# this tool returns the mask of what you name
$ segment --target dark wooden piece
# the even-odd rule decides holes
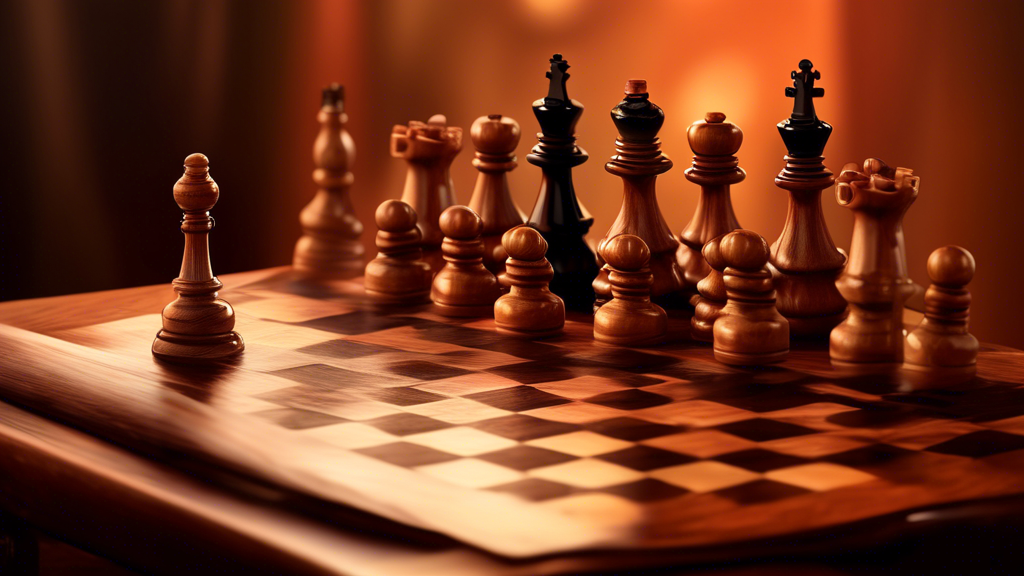
[[[433,276],[429,264],[422,260],[422,250],[420,246],[421,234],[416,224],[417,215],[409,205],[399,200],[388,200],[380,204],[375,214],[376,224],[379,230],[376,237],[376,245],[379,251],[378,256],[366,265],[364,285],[367,295],[377,303],[389,305],[412,305],[429,303]]]
[[[965,286],[972,280],[975,270],[975,260],[970,252],[958,246],[945,246],[932,252],[927,263],[927,271],[932,283],[924,295],[926,307],[924,320],[907,336],[905,343],[904,367],[921,372],[932,372],[942,375],[973,375],[976,371],[976,364],[979,347],[978,341],[968,330],[971,295]]]
[[[476,212],[466,206],[456,205],[445,210],[438,221],[444,237],[442,248],[446,264],[434,277],[430,295],[436,312],[445,316],[460,317],[491,316],[494,311],[494,303],[501,294],[497,279],[482,263],[484,245],[480,237],[483,229],[482,220]]]
[[[594,254],[584,238],[593,223],[593,218],[578,201],[572,178],[572,169],[588,160],[588,154],[576,144],[575,127],[584,109],[583,104],[567,95],[566,82],[570,76],[567,72],[569,65],[560,54],[556,54],[549,60],[550,70],[545,74],[549,81],[548,95],[533,102],[533,111],[540,125],[539,142],[527,157],[528,162],[542,168],[542,177],[537,198],[528,221],[529,225],[541,232],[548,245],[547,258],[555,271],[550,286],[551,291],[561,297],[569,309],[589,311],[595,299],[591,283],[600,270]]]
[[[547,244],[539,232],[527,226],[520,225],[507,231],[502,238],[502,245],[508,256],[505,278],[510,286],[510,292],[497,299],[494,307],[495,325],[498,332],[529,337],[549,336],[561,332],[565,321],[565,309],[562,299],[550,291],[548,286],[553,276],[553,269],[545,257]]]
[[[425,259],[436,274],[444,264],[440,248],[444,236],[439,227],[438,220],[442,212],[450,206],[457,204],[454,188],[450,173],[450,166],[462,148],[463,129],[458,127],[449,127],[445,116],[438,114],[431,117],[428,122],[410,121],[407,126],[397,125],[393,127],[391,139],[391,156],[405,159],[408,166],[407,175],[401,199],[412,207],[418,216],[417,224],[422,234],[421,244]]]
[[[689,223],[679,234],[680,245],[676,254],[678,264],[684,276],[685,287],[691,291],[713,270],[701,252],[709,241],[740,227],[731,204],[731,185],[743,181],[746,176],[735,155],[742,143],[743,134],[739,127],[725,120],[725,114],[718,112],[708,112],[704,120],[693,123],[687,130],[688,143],[694,153],[692,166],[684,172],[688,180],[700,186],[700,193],[694,215]]]
[[[720,245],[723,235],[712,239],[705,243],[702,250],[702,256],[709,268],[708,275],[698,283],[697,288],[699,293],[695,303],[694,315],[691,319],[691,336],[696,340],[708,342],[713,342],[713,326],[716,319],[720,316],[727,301],[727,295],[723,275],[725,264],[721,252]]]
[[[178,298],[166,306],[162,313],[162,327],[152,345],[152,353],[160,359],[183,362],[199,362],[214,361],[233,356],[243,351],[244,343],[240,335],[233,331],[235,321],[234,310],[228,302],[217,297],[222,284],[213,274],[209,254],[208,235],[215,225],[209,213],[219,199],[219,187],[209,175],[209,161],[203,154],[192,154],[185,159],[185,172],[174,186],[174,200],[185,213],[181,225],[185,240],[184,256],[179,276],[171,283]]]
[[[605,264],[602,271],[610,282],[612,299],[599,308],[594,315],[594,338],[600,342],[625,346],[637,346],[655,343],[663,339],[667,329],[667,316],[665,310],[651,302],[650,291],[655,279],[649,266],[651,254],[649,249],[640,237],[630,234],[621,234],[603,242],[599,250]]]
[[[654,278],[651,293],[652,298],[667,305],[678,305],[684,279],[675,257],[679,242],[666,223],[658,204],[656,192],[656,177],[672,168],[673,162],[660,151],[661,145],[658,134],[664,122],[664,111],[650,100],[646,80],[628,80],[626,86],[624,99],[612,109],[611,116],[620,136],[614,143],[617,153],[605,166],[605,170],[623,179],[624,191],[620,211],[603,239],[607,240],[621,234],[632,234],[642,239],[651,253],[649,266]],[[606,271],[602,270],[592,282],[596,298],[595,309],[611,299],[611,287]]]
[[[845,165],[838,179],[836,197],[839,204],[853,211],[854,221],[849,260],[835,286],[850,305],[849,316],[830,333],[830,357],[835,366],[888,369],[902,364],[904,351],[902,316],[903,303],[915,290],[908,278],[902,239],[902,219],[918,194],[920,179],[908,168],[891,168],[877,158],[868,158],[860,168],[855,162]]]
[[[789,208],[782,232],[771,248],[770,269],[773,274],[779,312],[789,320],[791,331],[795,336],[824,337],[844,318],[846,303],[835,287],[835,280],[843,267],[845,258],[835,246],[827,228],[821,208],[821,192],[835,181],[833,173],[824,166],[822,154],[833,127],[816,116],[813,98],[824,96],[824,89],[814,86],[815,80],[820,79],[820,72],[812,70],[814,64],[805,59],[799,63],[800,72],[792,71],[794,86],[786,88],[786,96],[794,98],[792,115],[777,126],[788,151],[785,167],[775,179],[776,185],[789,192]]]
[[[775,308],[776,296],[772,283],[772,275],[766,267],[769,256],[769,247],[761,236],[749,230],[737,230],[725,235],[721,240],[719,248],[725,267],[723,277],[728,299],[719,317],[714,321],[713,330],[715,359],[721,362],[734,365],[759,365],[782,362],[789,353],[789,323]]]
[[[502,238],[505,232],[524,223],[527,217],[513,201],[509,188],[507,174],[517,166],[515,151],[520,139],[520,126],[514,119],[497,114],[479,117],[471,126],[471,137],[477,154],[472,163],[480,171],[468,206],[479,214],[483,221],[484,264],[492,273],[499,275],[504,272],[507,255],[503,247]]]
[[[296,243],[292,266],[303,277],[314,279],[357,277],[363,268],[365,250],[359,240],[364,227],[354,212],[349,193],[354,177],[348,167],[355,157],[355,143],[344,127],[348,119],[344,109],[344,91],[342,86],[333,84],[323,90],[322,106],[318,114],[318,120],[321,126],[313,147],[314,172],[313,179],[318,188],[316,195],[300,214],[303,235]]]

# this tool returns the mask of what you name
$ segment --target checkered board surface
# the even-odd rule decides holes
[[[449,487],[451,517],[466,518],[478,512],[458,496],[514,502],[527,519],[532,512],[568,517],[581,525],[602,528],[586,546],[639,547],[702,546],[797,533],[930,506],[1024,492],[1024,385],[990,376],[1024,364],[1021,353],[993,347],[982,351],[977,379],[957,391],[899,392],[895,382],[880,376],[841,377],[831,370],[825,348],[795,348],[787,362],[775,368],[740,371],[715,362],[710,347],[681,338],[644,350],[595,344],[588,316],[571,317],[564,336],[529,342],[497,334],[491,319],[451,320],[423,310],[375,312],[365,307],[357,280],[327,295],[279,276],[224,293],[235,308],[246,348],[239,372],[265,375],[259,379],[236,376],[200,398],[209,405],[274,425],[297,445],[313,440],[370,458],[385,471],[410,470],[409,482],[438,482]],[[145,355],[160,320],[155,314],[70,331],[60,337],[101,348],[107,334],[119,334],[118,354]],[[686,317],[672,319],[674,334],[686,334]],[[511,535],[533,527],[508,526]],[[501,515],[485,522],[502,523]]]

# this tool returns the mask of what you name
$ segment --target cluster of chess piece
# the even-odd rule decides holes
[[[838,178],[824,166],[822,154],[833,127],[817,118],[813,99],[825,95],[811,61],[802,60],[785,95],[794,98],[792,115],[777,126],[788,152],[775,184],[789,193],[788,215],[779,238],[770,246],[759,234],[741,228],[731,205],[730,186],[746,178],[736,156],[744,134],[721,113],[712,112],[690,126],[686,135],[694,157],[684,176],[701,188],[695,215],[678,236],[672,232],[658,207],[655,178],[673,167],[657,138],[666,116],[651,99],[645,80],[628,80],[623,99],[610,112],[619,135],[606,170],[623,179],[622,209],[594,252],[584,239],[594,220],[577,199],[571,170],[589,158],[574,136],[584,106],[567,95],[568,63],[557,53],[549,61],[548,94],[532,104],[542,132],[527,159],[543,172],[536,203],[529,217],[515,205],[506,174],[517,166],[515,151],[522,133],[516,120],[496,114],[478,118],[470,130],[479,175],[469,204],[458,205],[449,169],[462,147],[463,129],[449,126],[443,114],[392,129],[391,154],[406,161],[408,172],[401,200],[387,200],[376,210],[378,256],[365,265],[365,290],[371,301],[384,306],[431,304],[437,313],[453,317],[493,316],[498,332],[541,338],[560,333],[567,309],[592,311],[596,341],[638,347],[668,340],[666,309],[692,309],[691,338],[713,343],[715,358],[726,364],[754,366],[784,361],[792,338],[829,338],[832,364],[846,368],[887,368],[899,363],[918,371],[973,372],[978,344],[967,330],[970,296],[965,287],[974,273],[974,258],[964,249],[950,245],[935,251],[927,263],[932,285],[924,295],[925,319],[905,338],[902,318],[904,303],[924,291],[907,277],[902,218],[919,193],[919,178],[906,168],[892,168],[876,158],[844,166]],[[193,155],[186,162],[186,174],[175,188],[175,197],[185,212],[186,254],[180,278],[174,282],[180,298],[165,310],[164,327],[153,346],[158,357],[222,358],[242,350],[229,304],[215,297],[220,285],[210,270],[205,241],[217,188],[206,172],[205,156]],[[321,130],[314,147],[316,195],[300,216],[304,232],[295,249],[294,270],[308,281],[351,277],[363,270],[359,220],[354,216],[347,191],[353,179],[348,167],[355,148],[346,130],[341,87],[326,88],[319,116]],[[822,215],[821,192],[835,185],[837,203],[853,211],[854,227],[849,256],[835,247]],[[203,188],[203,194],[178,194],[185,185]]]

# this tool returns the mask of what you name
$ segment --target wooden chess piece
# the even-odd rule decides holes
[[[171,283],[178,297],[162,310],[162,327],[152,345],[153,355],[163,360],[190,363],[200,363],[225,359],[243,352],[244,342],[241,336],[233,330],[235,322],[234,310],[228,302],[217,297],[222,284],[213,274],[209,254],[208,234],[214,228],[214,221],[209,212],[219,200],[219,187],[209,175],[209,163],[206,155],[195,153],[185,159],[185,172],[173,187],[175,201],[184,212],[181,229],[186,239],[180,275]]]
[[[655,343],[663,339],[667,329],[667,315],[664,309],[651,302],[650,293],[654,280],[649,264],[652,253],[642,239],[632,234],[621,234],[605,241],[599,249],[601,257],[606,263],[603,268],[610,282],[613,298],[599,308],[594,315],[594,339],[601,342],[626,346],[636,346]]]
[[[405,159],[408,166],[407,175],[401,200],[411,206],[418,216],[417,224],[422,234],[421,246],[426,260],[435,273],[445,264],[440,249],[444,236],[438,225],[439,217],[445,209],[457,203],[450,173],[450,166],[461,149],[463,132],[460,127],[448,127],[445,116],[438,114],[431,117],[426,123],[411,120],[407,126],[397,125],[393,127],[391,139],[391,156]]]
[[[740,229],[727,234],[721,239],[719,248],[725,267],[723,277],[728,300],[713,325],[714,355],[717,360],[725,364],[754,366],[781,362],[788,356],[790,323],[776,310],[776,293],[773,287],[772,273],[766,267],[770,254],[768,245],[762,237],[754,232]]]
[[[471,128],[471,137],[477,154],[471,163],[480,171],[468,206],[480,215],[484,224],[482,239],[485,245],[484,264],[492,273],[499,275],[504,272],[507,255],[502,243],[503,233],[526,222],[526,216],[515,203],[510,193],[507,174],[517,166],[515,151],[520,139],[520,126],[514,119],[497,114],[477,118]]]
[[[375,214],[376,224],[379,230],[376,236],[376,245],[379,251],[377,257],[368,263],[365,270],[365,292],[374,302],[387,305],[412,305],[429,303],[433,275],[429,265],[422,258],[422,250],[420,246],[421,234],[416,224],[417,215],[409,205],[399,200],[388,200],[380,204]]]
[[[926,312],[923,321],[906,337],[904,367],[917,371],[947,375],[953,374],[971,376],[976,372],[976,362],[979,346],[977,339],[968,331],[969,311],[972,296],[965,286],[972,280],[975,270],[975,260],[970,252],[958,246],[945,246],[932,252],[927,263],[927,271],[932,283],[925,293]]]
[[[835,280],[844,267],[845,257],[835,246],[827,228],[821,205],[821,192],[835,181],[833,173],[824,166],[822,154],[833,127],[817,118],[813,98],[824,96],[824,89],[813,86],[821,72],[812,71],[813,64],[805,59],[799,63],[800,72],[790,73],[795,86],[786,88],[786,95],[795,99],[791,117],[778,124],[777,128],[787,148],[786,165],[775,179],[776,185],[789,192],[789,207],[783,230],[771,248],[770,270],[773,274],[779,312],[789,320],[791,331],[795,336],[824,337],[844,318],[847,304],[836,288]]]
[[[569,64],[557,53],[549,60],[550,70],[546,73],[549,83],[547,96],[533,102],[533,110],[541,128],[539,142],[527,157],[528,162],[542,168],[542,177],[537,198],[528,221],[529,225],[540,232],[549,246],[546,256],[555,271],[550,286],[551,291],[561,297],[569,309],[590,311],[594,300],[591,284],[599,269],[594,253],[586,242],[585,237],[593,223],[593,218],[578,201],[572,178],[572,169],[585,162],[589,157],[585,150],[576,145],[575,127],[585,108],[579,101],[568,98],[566,88]]]
[[[506,280],[510,287],[510,292],[500,297],[493,306],[497,332],[530,337],[550,336],[561,332],[565,322],[565,310],[563,300],[549,290],[548,285],[553,277],[553,268],[545,257],[548,245],[539,232],[527,226],[520,225],[507,231],[502,238],[502,244],[508,256],[506,267]]]
[[[466,206],[456,205],[444,210],[439,219],[440,229],[444,235],[442,250],[446,264],[434,277],[431,290],[431,299],[438,314],[453,317],[491,316],[494,311],[494,303],[501,294],[497,279],[482,263],[484,245],[481,239],[483,224],[478,214]]]
[[[623,179],[624,190],[622,204],[617,217],[604,238],[611,238],[621,234],[632,234],[641,238],[651,251],[650,268],[654,278],[651,295],[654,300],[667,304],[677,305],[678,294],[684,286],[684,280],[675,255],[680,243],[668,226],[658,205],[655,186],[657,176],[669,170],[674,163],[660,151],[661,144],[658,134],[664,122],[664,111],[650,100],[646,80],[630,80],[626,83],[624,99],[612,109],[611,116],[620,136],[615,143],[616,153],[604,167],[607,171]],[[611,299],[611,288],[606,271],[602,270],[593,281],[593,288],[596,296],[595,309]]]
[[[731,204],[731,185],[743,181],[746,176],[735,155],[742,143],[743,134],[739,127],[725,120],[725,114],[718,112],[708,112],[704,120],[693,123],[687,130],[688,143],[694,153],[692,166],[684,172],[686,179],[700,186],[700,193],[694,215],[687,226],[679,234],[680,245],[676,253],[677,262],[683,274],[686,288],[691,290],[712,272],[712,268],[703,256],[702,251],[708,242],[740,227]],[[710,342],[710,324],[703,333]]]
[[[836,197],[839,204],[852,210],[855,217],[848,263],[836,283],[839,293],[850,303],[849,316],[832,330],[830,338],[830,357],[834,365],[861,368],[889,368],[903,362],[904,345],[902,316],[904,300],[913,292],[913,284],[908,281],[905,258],[902,253],[902,220],[907,210],[917,197],[920,179],[908,168],[892,169],[879,160],[872,157],[864,162],[863,171],[854,163],[845,165],[837,181]]]
[[[699,296],[696,300],[694,314],[691,320],[691,336],[696,340],[708,342],[713,342],[713,326],[716,319],[720,316],[728,298],[724,282],[723,273],[726,266],[721,254],[720,243],[724,235],[712,239],[705,243],[702,250],[702,256],[709,268],[707,276],[700,281],[697,286]]]
[[[363,267],[364,248],[360,242],[363,226],[354,213],[348,191],[354,178],[348,167],[355,157],[355,143],[344,128],[348,118],[344,110],[344,93],[342,85],[333,84],[323,90],[323,101],[318,117],[321,127],[313,147],[313,157],[316,168],[313,173],[313,179],[319,189],[313,199],[300,213],[300,222],[304,232],[294,249],[293,267],[301,277],[313,279],[330,279],[356,276]]]

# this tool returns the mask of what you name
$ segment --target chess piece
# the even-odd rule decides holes
[[[713,327],[715,320],[719,317],[727,301],[727,295],[723,275],[725,264],[721,254],[720,243],[724,235],[712,239],[705,243],[702,250],[702,256],[709,268],[708,275],[697,284],[698,297],[695,302],[694,314],[691,320],[691,336],[696,340],[708,342],[713,342]]]
[[[795,86],[786,88],[785,95],[794,98],[792,115],[777,126],[788,151],[785,167],[775,179],[776,185],[789,192],[789,207],[783,230],[771,248],[770,268],[777,293],[777,310],[789,320],[791,331],[795,336],[824,337],[843,319],[847,304],[835,287],[835,281],[844,266],[845,258],[836,248],[827,228],[821,206],[821,192],[835,181],[833,173],[824,166],[822,153],[833,127],[817,118],[813,98],[824,96],[824,89],[813,86],[821,73],[812,70],[814,64],[805,59],[799,63],[800,72],[790,73]]]
[[[976,372],[976,362],[979,344],[976,338],[968,332],[969,310],[972,297],[966,287],[973,277],[975,270],[975,261],[970,252],[958,246],[946,246],[932,252],[927,263],[927,271],[932,283],[925,293],[926,312],[923,321],[905,338],[905,368],[925,372],[933,372],[945,375],[958,374],[970,376]]]
[[[526,222],[526,216],[517,206],[511,196],[508,183],[507,173],[517,166],[515,151],[520,139],[520,126],[514,119],[497,114],[478,118],[472,125],[471,136],[477,154],[472,163],[480,172],[468,206],[480,215],[484,224],[482,239],[485,247],[483,264],[493,273],[499,275],[504,272],[507,255],[502,243],[503,233]]]
[[[217,297],[222,284],[213,274],[209,254],[208,235],[215,225],[209,213],[219,199],[219,187],[209,175],[209,163],[206,155],[195,153],[185,159],[185,172],[173,187],[175,201],[184,212],[181,229],[186,239],[180,275],[171,283],[178,297],[162,310],[162,327],[152,345],[153,355],[164,360],[189,363],[198,363],[225,359],[243,352],[244,344],[242,337],[233,330],[235,322],[234,310],[228,302]]]
[[[450,166],[462,147],[462,129],[458,127],[448,127],[445,116],[438,114],[431,117],[427,123],[412,121],[407,126],[397,125],[393,127],[390,150],[393,157],[405,159],[408,166],[407,175],[401,200],[411,206],[418,216],[417,224],[422,234],[421,245],[425,258],[435,273],[444,265],[440,247],[444,236],[438,225],[440,214],[448,207],[457,203],[450,173]]]
[[[902,219],[918,194],[920,179],[907,168],[890,168],[874,157],[864,161],[863,171],[854,163],[845,165],[837,181],[836,196],[838,203],[853,211],[854,220],[849,259],[836,284],[840,293],[850,303],[849,316],[832,331],[830,337],[830,355],[833,365],[864,368],[888,368],[903,361],[904,350],[902,316],[903,302],[913,291],[913,284],[908,280],[905,258],[902,251]]]
[[[781,362],[788,356],[790,323],[776,310],[776,294],[771,273],[766,267],[769,257],[769,247],[761,236],[751,231],[741,229],[729,233],[721,239],[719,248],[725,267],[723,278],[727,295],[727,302],[713,325],[714,357],[724,364],[753,366]]]
[[[588,154],[575,144],[575,127],[584,109],[581,103],[568,97],[566,87],[569,64],[557,53],[549,61],[551,70],[545,74],[549,81],[548,95],[533,102],[533,111],[541,127],[539,142],[527,157],[528,162],[542,168],[542,177],[537,198],[528,221],[529,225],[540,232],[549,246],[546,256],[555,271],[550,286],[551,291],[560,296],[569,309],[590,311],[594,298],[591,283],[599,270],[595,256],[584,238],[593,223],[593,218],[578,201],[572,179],[572,169],[588,160]]]
[[[606,239],[622,234],[632,234],[641,238],[651,251],[650,268],[654,278],[651,293],[652,299],[666,304],[679,305],[677,293],[684,287],[684,280],[675,255],[680,243],[668,226],[658,205],[655,187],[656,176],[669,170],[674,163],[660,151],[661,143],[657,135],[664,122],[664,111],[649,100],[646,80],[630,80],[626,83],[624,99],[612,109],[611,116],[620,136],[615,142],[616,154],[604,167],[607,171],[623,179],[624,191],[620,212],[606,234]],[[603,269],[592,282],[596,298],[595,309],[611,299],[611,287],[606,273]]]
[[[357,276],[363,266],[364,249],[359,239],[364,227],[354,213],[348,191],[354,179],[348,167],[355,157],[355,144],[344,127],[348,117],[344,110],[344,93],[342,85],[334,84],[323,90],[323,101],[318,117],[321,127],[313,147],[314,170],[313,179],[318,187],[316,195],[300,214],[303,235],[294,247],[293,268],[303,277],[313,279],[331,279]]]
[[[599,248],[601,258],[606,263],[603,268],[611,285],[612,299],[599,308],[594,315],[594,337],[596,341],[625,346],[636,346],[654,343],[664,338],[667,327],[667,315],[664,309],[651,302],[650,293],[654,280],[649,264],[652,253],[642,239],[632,234],[622,234],[607,240]]]
[[[379,230],[376,236],[376,245],[379,251],[377,257],[368,263],[365,270],[365,292],[374,302],[387,305],[412,305],[429,303],[432,280],[432,273],[429,264],[422,260],[422,250],[420,246],[421,234],[417,225],[417,215],[409,205],[399,200],[388,200],[380,204],[375,214],[376,224]]]
[[[501,294],[497,279],[482,263],[484,244],[480,237],[483,229],[483,224],[478,214],[468,207],[458,205],[447,208],[439,218],[440,229],[444,236],[442,250],[446,264],[434,277],[430,295],[437,313],[445,316],[464,317],[489,316],[493,314],[495,301]]]
[[[708,112],[704,120],[693,123],[687,130],[688,143],[694,154],[692,166],[684,172],[686,179],[700,186],[700,193],[694,214],[688,225],[679,234],[680,245],[676,253],[677,262],[683,274],[686,288],[691,290],[712,272],[712,267],[701,254],[708,241],[740,228],[731,203],[731,185],[743,181],[746,176],[735,155],[742,143],[743,134],[739,127],[725,120],[725,114],[718,112]],[[710,342],[710,324],[705,335]]]
[[[508,256],[506,267],[506,280],[510,287],[510,292],[500,297],[494,305],[495,324],[498,331],[502,333],[532,337],[548,336],[561,332],[565,318],[564,302],[549,290],[548,285],[553,276],[553,268],[544,256],[548,246],[539,232],[527,226],[520,225],[507,231],[502,238],[502,245]]]

